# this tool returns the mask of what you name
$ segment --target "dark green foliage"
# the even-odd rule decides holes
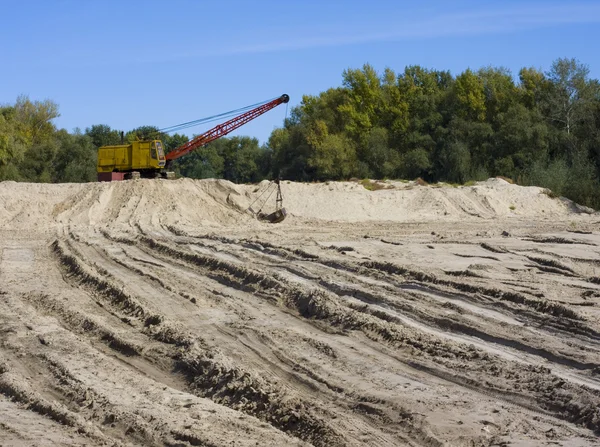
[[[431,163],[428,152],[424,149],[420,148],[411,150],[402,156],[401,167],[397,172],[401,172],[401,177],[406,178],[428,177],[431,166]]]
[[[25,152],[23,159],[19,165],[20,174],[23,180],[33,182],[50,182],[52,179],[52,162],[58,150],[58,145],[56,141],[51,140],[30,146]]]
[[[165,152],[167,153],[180,146],[188,142],[189,138],[187,136],[180,134],[176,133],[172,135],[166,134],[162,134],[161,137],[162,141],[164,144]]]
[[[178,174],[186,177],[198,179],[209,178],[222,178],[224,165],[224,160],[218,153],[215,147],[211,146],[200,148],[184,157],[180,158],[174,162],[172,167]]]
[[[259,171],[260,161],[264,154],[264,149],[260,149],[257,138],[243,137],[234,137],[230,138],[217,140],[214,143],[221,147],[220,153],[224,161],[223,174],[223,178],[238,183],[256,182],[264,179],[263,174]]]
[[[141,126],[130,131],[125,134],[125,142],[132,142],[138,140],[152,140],[156,139],[161,140],[164,134],[159,131],[158,127],[154,126]]]
[[[525,184],[541,186],[549,189],[555,195],[562,195],[565,191],[569,174],[569,168],[567,162],[562,158],[557,158],[552,160],[544,159],[535,161],[525,172]]]
[[[400,154],[395,150],[390,147],[388,133],[387,129],[378,127],[372,129],[367,137],[367,143],[361,152],[360,157],[368,168],[368,172],[362,173],[367,175],[361,175],[361,177],[367,177],[382,178],[391,177],[395,175],[398,169],[400,161]]]
[[[258,182],[268,176],[270,167],[270,152],[266,149],[259,146],[257,139],[246,137],[235,137],[231,138],[221,138],[175,161],[172,167],[182,176],[193,178],[223,178],[238,183]]]
[[[577,197],[577,202],[599,208],[600,208],[600,185],[597,172],[594,166],[590,161],[586,153],[579,151],[572,157],[571,165],[568,172],[567,183],[565,188],[564,195],[568,197]]]
[[[121,136],[119,131],[111,129],[109,125],[94,125],[86,129],[85,134],[90,137],[92,144],[97,148],[102,146],[115,145],[121,144]]]
[[[73,134],[69,134],[64,130],[57,132],[57,138],[59,147],[54,159],[54,172],[53,181],[60,182],[88,182],[95,181],[97,177],[96,169],[97,155],[97,150],[91,137],[86,134],[81,134],[78,130]]]

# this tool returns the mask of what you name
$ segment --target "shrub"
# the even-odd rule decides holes
[[[515,183],[513,179],[506,177],[502,176],[498,176],[495,178],[501,179],[511,184],[513,184]]]

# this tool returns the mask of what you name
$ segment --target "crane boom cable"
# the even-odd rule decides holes
[[[179,130],[218,120],[241,113],[252,108],[249,107],[231,111],[197,120],[172,126],[159,130],[160,132],[169,133]]]
[[[231,116],[237,115],[246,111],[265,104],[277,98],[272,98],[267,100],[240,108],[219,114],[200,119],[178,124],[177,125],[169,126],[159,130],[159,132],[168,133],[174,132],[180,130],[211,122]]]
[[[167,133],[172,131],[169,129],[177,129],[184,126],[187,127],[212,121],[231,115],[239,114],[245,111],[264,104],[271,100],[267,100],[262,102],[251,105],[219,114],[196,120],[172,126],[167,127],[159,130],[159,131]]]
[[[228,134],[243,125],[283,103],[289,102],[289,96],[283,93],[280,97],[244,112],[218,125],[167,153],[165,158],[168,166],[170,162],[184,155],[197,148],[205,145]]]
[[[223,114],[218,116],[206,118],[202,120],[198,120],[197,122],[192,122],[186,125],[173,126],[172,128],[168,128],[159,130],[159,132],[168,133],[176,132],[177,131],[182,130],[200,125],[222,120],[225,118],[236,116],[239,112],[237,111],[233,113]]]

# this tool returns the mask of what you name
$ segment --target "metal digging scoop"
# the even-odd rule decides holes
[[[287,214],[286,210],[282,206],[283,197],[282,196],[280,183],[280,179],[276,179],[270,183],[267,187],[251,205],[248,209],[257,219],[271,223],[280,223],[286,218]],[[276,210],[269,214],[263,213],[262,209],[276,188],[277,193],[276,198]],[[269,190],[270,192],[262,203],[258,211],[254,211],[252,205],[261,199]],[[272,188],[273,185],[277,185],[275,189]]]
[[[285,218],[286,216],[286,212],[285,208],[280,208],[274,212],[265,216],[259,216],[259,219],[269,221],[267,222],[274,223],[278,223],[282,222]]]

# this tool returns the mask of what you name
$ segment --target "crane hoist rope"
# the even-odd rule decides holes
[[[248,209],[250,211],[255,214],[256,214],[260,213],[268,200],[271,196],[274,191],[272,187],[274,183],[269,183],[259,196],[251,203]],[[265,193],[269,192],[270,191],[271,191],[267,197],[262,201],[258,210],[254,211],[253,207],[255,203],[259,201]]]
[[[282,205],[283,200],[280,183],[280,178],[268,183],[266,187],[254,201],[250,205],[247,210],[257,218],[257,219],[267,221],[273,223],[278,223],[284,220],[287,214],[285,209]],[[276,190],[277,191],[276,200],[276,207],[275,211],[269,214],[262,213],[262,209]],[[258,201],[260,205],[260,208],[256,211],[252,208]],[[269,191],[269,195],[260,203],[259,200]]]

